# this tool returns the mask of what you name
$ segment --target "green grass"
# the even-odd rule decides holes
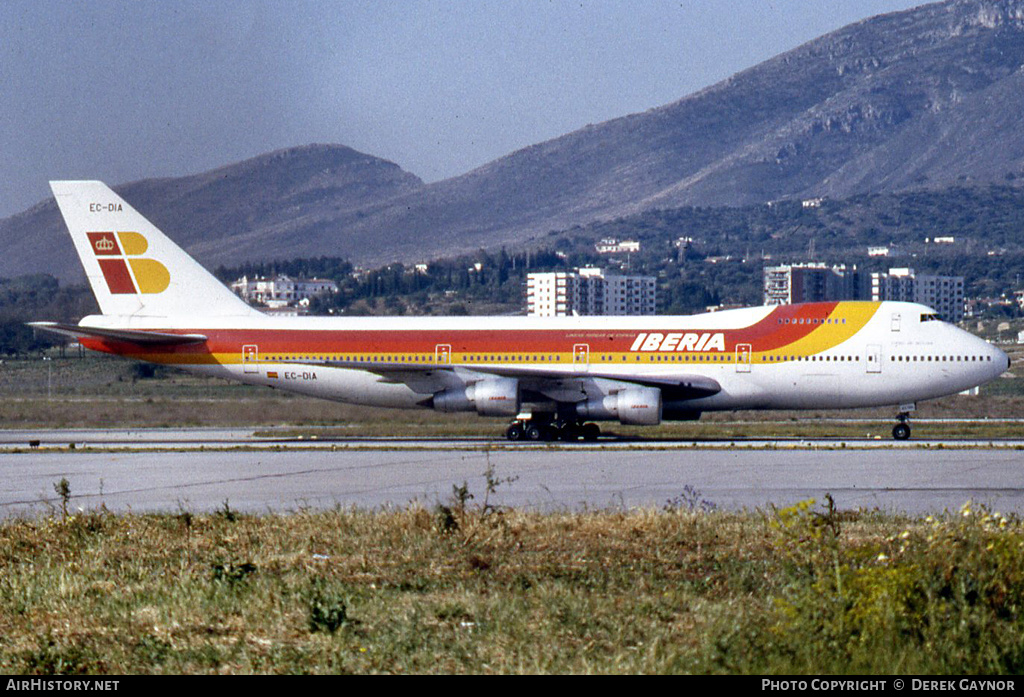
[[[843,512],[810,501],[781,511],[717,513],[692,490],[662,510],[537,513],[495,509],[454,494],[448,506],[373,511],[345,510],[262,516],[241,515],[226,506],[215,514],[113,515],[102,510],[3,522],[0,531],[0,671],[7,673],[499,673],[998,674],[1024,671],[1024,530],[1019,520],[972,508],[932,519],[910,519],[863,511]]]

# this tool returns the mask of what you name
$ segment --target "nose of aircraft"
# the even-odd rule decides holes
[[[998,374],[1001,375],[1010,369],[1010,359],[1008,355],[1000,349],[996,347],[992,347],[996,355],[993,357],[993,361],[997,363],[1001,368]]]
[[[998,347],[979,337],[974,337],[974,341],[977,348],[978,354],[987,358],[985,372],[988,381],[997,378],[1008,370],[1010,366],[1010,359],[1008,355]]]
[[[1008,355],[999,348],[985,341],[986,346],[985,349],[991,363],[991,377],[995,378],[1006,372],[1010,366],[1010,359]]]

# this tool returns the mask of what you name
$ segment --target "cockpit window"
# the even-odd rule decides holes
[[[924,313],[920,315],[920,322],[938,321],[942,321],[941,316],[935,313]]]

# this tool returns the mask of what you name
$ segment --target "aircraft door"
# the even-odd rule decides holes
[[[435,348],[435,363],[442,365],[450,364],[451,360],[451,345],[443,344],[438,344]]]
[[[242,348],[242,354],[243,372],[247,374],[259,374],[258,345],[244,345]]]
[[[869,373],[881,373],[881,345],[869,345],[866,350],[865,358],[866,372]]]
[[[588,370],[589,360],[589,344],[575,344],[573,348],[573,361],[575,372],[585,372]]]
[[[891,332],[899,332],[901,324],[901,317],[900,313],[892,313],[891,318]]]
[[[751,344],[737,344],[735,349],[736,363],[736,372],[741,373],[749,373],[751,369],[751,358],[752,348]]]

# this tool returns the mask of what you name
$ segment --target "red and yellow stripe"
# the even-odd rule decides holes
[[[110,339],[82,338],[82,344],[91,349],[159,363],[176,364],[234,364],[243,363],[243,346],[258,346],[259,362],[346,361],[366,362],[483,364],[520,362],[571,365],[579,359],[575,347],[586,346],[589,364],[685,362],[689,363],[735,363],[738,348],[749,346],[752,362],[800,359],[833,349],[857,334],[877,312],[879,304],[864,302],[832,302],[777,307],[759,321],[747,327],[728,328],[632,329],[479,329],[437,330],[215,329],[159,330],[177,334],[202,333],[209,338],[204,344],[146,347]],[[667,352],[630,350],[640,333],[652,332],[723,333],[725,350]],[[438,361],[440,346],[448,352],[448,361]]]

